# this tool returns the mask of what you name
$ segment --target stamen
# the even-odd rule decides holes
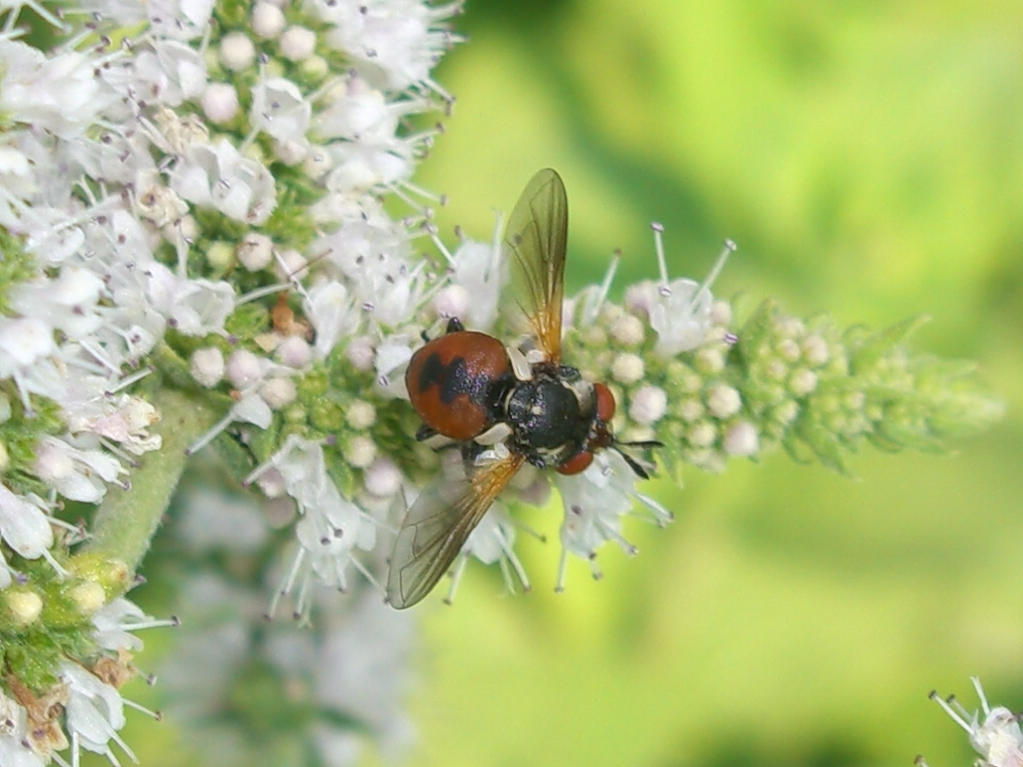
[[[990,708],[978,677],[974,676],[970,678],[981,703],[983,714],[984,712],[985,717],[990,714]]]
[[[297,621],[300,626],[308,625],[310,616],[309,591],[311,576],[307,573],[303,578],[300,586],[295,608],[293,612],[293,618]]]
[[[186,456],[192,456],[211,442],[235,420],[235,415],[232,409],[219,421],[201,438],[187,448],[185,452]]]
[[[123,630],[134,632],[134,631],[152,628],[164,628],[168,627],[175,628],[180,626],[180,620],[178,616],[171,616],[170,618],[164,619],[153,619],[145,621],[131,622],[123,622],[118,626]]]
[[[652,516],[656,524],[661,527],[674,520],[674,513],[650,496],[640,493],[635,493],[635,497],[650,511],[652,512]]]
[[[138,468],[141,464],[138,458],[130,454],[111,441],[104,437],[99,437],[99,443],[102,447],[133,468]]]
[[[80,347],[87,351],[93,357],[111,372],[120,373],[119,367],[109,360],[97,349],[88,341],[81,339],[79,342]]]
[[[531,591],[531,585],[524,568],[512,549],[509,541],[506,535],[498,528],[496,533],[502,550],[507,560],[512,566],[522,586],[524,592]]]
[[[517,519],[512,519],[512,523],[516,528],[533,537],[542,543],[547,543],[547,536],[534,528]]]
[[[57,30],[66,32],[68,29],[67,25],[60,19],[49,11],[44,5],[34,0],[23,0],[20,4],[23,7],[28,7]],[[13,20],[20,14],[12,12],[8,22],[13,24]]]
[[[445,259],[450,264],[454,265],[454,260],[453,256],[438,235],[436,231],[436,227],[430,227],[428,231],[430,238]]]
[[[461,579],[468,561],[468,554],[462,552],[459,555],[451,572],[451,584],[444,598],[444,602],[449,605],[453,604],[456,591]]]
[[[694,305],[699,298],[705,294],[709,294],[709,288],[716,279],[731,254],[737,250],[736,244],[730,239],[725,239],[723,248],[709,274],[699,288],[693,295],[689,305]]]
[[[976,716],[973,712],[969,712],[965,708],[953,693],[946,698],[946,702],[951,706],[965,719],[971,721],[975,721]]]
[[[292,288],[292,283],[285,282],[257,288],[244,294],[237,299],[236,306],[256,300],[282,291],[286,291]]]
[[[264,617],[269,620],[276,614],[277,607],[281,598],[289,593],[292,589],[300,567],[306,553],[305,549],[300,547],[295,557],[291,567],[280,587],[276,590]]]
[[[662,224],[658,222],[651,222],[650,226],[654,233],[655,247],[662,284],[660,291],[663,296],[667,296],[671,293],[670,289],[664,248],[663,243],[663,236],[664,228]]]
[[[508,592],[514,595],[515,591],[515,587],[509,567],[507,558],[501,556],[498,561],[499,568],[501,572],[503,581]]]
[[[376,578],[360,560],[354,557],[349,554],[348,559],[365,578],[379,590],[383,590],[382,586]]]
[[[162,721],[163,717],[162,713],[148,708],[132,700],[123,697],[122,703],[128,707],[147,715],[157,721]]]
[[[108,724],[107,728],[110,737],[134,763],[138,764],[138,759],[132,750],[113,727]],[[108,759],[109,757],[114,765],[118,764],[108,746]]]
[[[613,253],[612,258],[600,287],[598,295],[598,300],[595,309],[599,311],[608,294],[619,265],[621,257],[621,249],[616,249]]]
[[[61,566],[47,549],[42,549],[41,555],[54,570],[63,577],[67,577],[70,573]]]
[[[109,396],[130,386],[153,373],[155,369],[147,367],[140,370],[122,379],[112,388],[105,390],[104,393]]]
[[[607,297],[621,258],[621,250],[615,249],[603,279],[595,295],[587,294],[588,299],[581,313],[584,323],[595,323],[602,306]]]
[[[568,553],[567,548],[563,545],[560,553],[555,585],[554,589],[555,593],[563,593],[567,566],[567,557]]]
[[[940,697],[936,691],[932,691],[929,695],[930,699],[934,701],[959,725],[968,732],[972,732],[972,728],[970,724],[955,711],[945,700]]]
[[[598,517],[596,520],[597,527],[603,531],[606,538],[615,542],[628,556],[634,556],[638,554],[638,548],[632,544],[610,525]]]

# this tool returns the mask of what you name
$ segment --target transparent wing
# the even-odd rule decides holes
[[[511,266],[511,282],[514,301],[505,305],[505,311],[524,315],[547,359],[553,362],[560,362],[561,333],[568,213],[566,192],[560,176],[552,169],[543,169],[536,173],[526,186],[509,219],[504,238],[504,247]],[[515,317],[509,317],[512,327],[518,326]]]
[[[469,536],[496,498],[523,464],[524,458],[519,454],[511,454],[506,458],[478,467],[469,478],[458,481],[443,479],[424,489],[408,511],[397,536],[391,558],[387,584],[387,600],[395,608],[402,609],[416,604],[428,594],[448,569]]]

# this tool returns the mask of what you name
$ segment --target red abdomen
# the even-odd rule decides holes
[[[475,331],[456,331],[433,339],[413,354],[406,372],[405,380],[411,403],[426,425],[453,439],[468,440],[478,435],[493,423],[491,414],[499,403],[491,401],[507,379],[513,374],[504,344],[491,336]]]

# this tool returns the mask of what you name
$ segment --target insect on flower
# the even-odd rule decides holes
[[[387,584],[387,599],[394,608],[406,608],[422,600],[446,572],[489,507],[525,463],[577,475],[589,466],[596,451],[623,446],[642,448],[661,446],[657,441],[617,443],[610,427],[617,403],[606,384],[585,382],[577,369],[561,363],[562,308],[567,237],[567,201],[563,182],[555,170],[543,169],[530,180],[515,207],[506,230],[503,247],[511,265],[512,300],[501,302],[511,327],[529,326],[533,348],[510,347],[486,333],[465,330],[457,317],[449,321],[446,334],[429,341],[412,355],[405,379],[411,402],[425,424],[416,435],[420,440],[440,435],[459,443],[467,476],[458,480],[441,479],[423,490],[406,514],[393,547]],[[635,473],[647,479],[648,473],[636,460],[622,453]]]

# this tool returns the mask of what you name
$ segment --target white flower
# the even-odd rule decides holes
[[[234,309],[236,297],[234,289],[228,282],[215,282],[204,279],[190,279],[176,276],[171,270],[159,263],[154,262],[147,268],[148,296],[151,307],[165,316],[170,324],[178,331],[186,335],[205,335],[209,333],[222,333],[225,321]]]
[[[53,533],[46,514],[41,506],[13,493],[0,483],[0,536],[16,553],[27,559],[35,559],[43,555],[53,544]]]
[[[276,195],[273,177],[264,165],[255,160],[242,156],[234,145],[222,137],[213,144],[197,143],[191,144],[172,172],[170,182],[173,189],[186,200],[202,206],[211,206],[231,218],[251,224],[264,224],[276,205]]]
[[[103,322],[103,317],[94,309],[101,293],[102,281],[95,273],[79,266],[64,265],[55,279],[39,279],[17,285],[11,297],[11,307],[24,317],[35,317],[47,321],[52,328],[61,330],[69,339],[79,339],[96,331]],[[42,343],[38,355],[49,353],[50,345]]]
[[[134,59],[130,88],[139,93],[157,95],[161,103],[167,106],[176,107],[189,100],[199,98],[206,86],[206,68],[200,53],[185,43],[173,40],[157,40],[152,43],[152,50],[142,50]]]
[[[316,331],[314,348],[316,359],[324,359],[340,339],[350,336],[358,326],[361,316],[355,301],[349,294],[343,283],[336,281],[324,281],[316,284],[309,290],[304,303],[305,311]]]
[[[199,38],[206,32],[214,5],[214,0],[149,0],[144,6],[147,10],[152,31],[174,39],[185,41]],[[103,6],[111,5],[108,1]]]
[[[131,632],[160,625],[175,625],[176,621],[158,621],[147,615],[134,603],[123,597],[117,597],[93,614],[92,619],[95,630],[93,637],[99,647],[110,651],[125,650],[136,652],[142,649],[144,643]]]
[[[465,239],[453,253],[448,255],[446,249],[441,251],[447,256],[452,272],[449,279],[452,285],[463,289],[470,299],[463,314],[458,315],[467,327],[486,331],[491,329],[497,320],[503,282],[501,250],[496,229],[494,238],[489,244]]]
[[[317,134],[329,138],[342,138],[373,143],[385,142],[394,138],[398,127],[398,120],[402,113],[399,109],[405,105],[388,103],[383,92],[371,87],[361,78],[354,74],[344,83],[337,86],[332,90],[326,106],[317,112],[315,123]]]
[[[0,377],[11,377],[31,366],[39,359],[54,354],[55,348],[51,328],[42,320],[30,318],[0,318]]]
[[[266,39],[276,38],[283,30],[286,24],[286,20],[280,8],[272,2],[258,2],[252,11],[252,26],[255,33],[260,37]]]
[[[116,482],[118,475],[126,471],[119,461],[107,453],[87,447],[79,448],[67,441],[48,436],[41,439],[36,449],[36,458],[33,468],[37,475],[64,497],[93,504],[100,501],[106,493],[106,484]]]
[[[971,746],[981,755],[983,764],[992,767],[1020,767],[1023,763],[1023,734],[1018,717],[1007,708],[1001,706],[990,708],[978,678],[972,677],[971,679],[980,701],[984,721],[979,721],[978,712],[968,713],[956,700],[946,701],[932,691],[931,696],[943,709],[948,715],[968,733]]]
[[[250,122],[253,127],[281,141],[304,142],[309,125],[312,111],[311,105],[306,101],[298,87],[292,81],[279,77],[274,77],[259,81],[252,89],[252,104],[249,116]]]
[[[415,0],[379,0],[369,3],[358,0],[317,0],[312,4],[324,20],[336,25],[326,35],[327,43],[355,59],[355,67],[364,78],[375,86],[388,91],[402,91],[417,83],[433,85],[429,80],[429,72],[439,56],[454,41],[450,34],[436,27],[438,23],[457,11],[461,4],[455,2],[445,6],[429,6]]]
[[[92,124],[113,96],[103,89],[94,74],[97,63],[83,54],[73,51],[66,51],[49,56],[35,48],[9,39],[0,39],[0,108],[11,121],[32,125],[36,130],[46,130],[62,138],[70,138],[80,134]]]
[[[718,419],[728,418],[740,411],[742,403],[740,393],[733,387],[723,384],[716,384],[708,391],[706,403],[709,412]]]
[[[26,709],[0,691],[0,763],[5,767],[43,767],[45,763],[43,757],[32,750],[28,745],[28,719]]]
[[[400,371],[408,364],[413,352],[413,347],[417,347],[419,343],[411,337],[395,335],[379,345],[376,350],[375,363],[377,374],[377,382],[381,389],[391,396],[404,398],[408,398],[403,375],[399,375]]]
[[[160,448],[162,440],[161,435],[149,435],[148,428],[160,420],[160,416],[153,405],[137,396],[125,395],[115,398],[102,393],[89,402],[72,408],[68,402],[61,403],[67,408],[68,427],[71,434],[87,431],[117,443],[130,452],[136,455]]]
[[[499,501],[491,507],[479,524],[470,534],[462,550],[462,557],[472,556],[486,564],[500,563],[506,586],[509,592],[515,592],[515,584],[512,577],[512,571],[525,592],[531,589],[531,585],[524,568],[514,552],[513,545],[515,538],[515,525]],[[456,568],[447,600],[452,601],[462,571],[461,562]]]
[[[78,763],[77,750],[81,748],[107,756],[113,763],[117,763],[109,744],[112,740],[135,762],[135,756],[117,733],[125,724],[122,699],[117,690],[77,664],[66,661],[60,665],[61,680],[68,686],[69,699],[66,705],[66,726],[70,737],[74,763]]]
[[[299,26],[291,26],[280,36],[280,49],[283,56],[289,60],[296,62],[305,60],[315,53],[316,35],[313,30]]]
[[[305,614],[309,605],[305,598],[308,588],[306,580],[312,572],[322,581],[339,589],[347,589],[347,565],[353,561],[352,549],[372,550],[376,541],[376,527],[359,507],[342,497],[327,472],[322,448],[319,443],[290,434],[280,450],[246,479],[252,482],[269,469],[275,468],[283,479],[286,492],[294,499],[302,516],[296,527],[296,535],[302,548],[291,570],[295,574],[304,569],[297,614]],[[293,574],[281,592],[289,592],[295,580]]]
[[[568,552],[589,560],[595,579],[602,576],[595,563],[596,552],[606,541],[615,541],[628,555],[634,555],[638,550],[621,535],[622,517],[633,509],[634,502],[638,501],[650,511],[659,525],[671,519],[671,514],[652,499],[635,491],[636,475],[622,456],[615,450],[606,450],[597,454],[589,468],[577,475],[559,475],[554,478],[562,497],[565,513],[560,532],[562,548],[555,590],[563,591]]]
[[[355,192],[382,188],[395,188],[411,176],[417,160],[412,146],[404,141],[395,140],[382,145],[371,145],[360,142],[340,142],[329,145],[328,150],[332,163],[332,169],[327,177],[326,186],[333,191]]]
[[[632,312],[646,315],[651,326],[659,336],[654,351],[662,357],[672,357],[681,352],[696,348],[703,343],[714,320],[713,311],[714,301],[709,289],[729,256],[735,249],[734,242],[726,241],[725,246],[708,276],[702,284],[688,279],[678,279],[669,282],[662,238],[663,227],[655,222],[653,226],[657,256],[661,274],[661,284],[650,282],[640,283],[631,287],[626,296],[626,302]]]
[[[237,92],[233,85],[226,83],[210,83],[204,91],[201,101],[204,113],[209,120],[216,124],[225,124],[232,120],[239,111],[239,101]]]
[[[250,67],[254,62],[256,53],[254,44],[249,36],[241,32],[233,32],[224,36],[220,42],[219,58],[224,67],[230,71],[235,72],[244,70]]]

